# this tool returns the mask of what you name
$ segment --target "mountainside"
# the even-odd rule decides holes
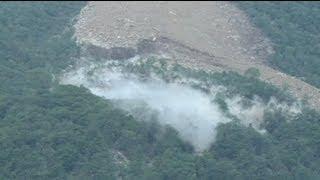
[[[143,40],[133,47],[108,47],[97,44],[80,44],[77,26],[81,19],[81,12],[88,4],[84,2],[0,2],[0,9],[0,160],[0,179],[172,179],[320,179],[319,141],[320,137],[320,114],[318,110],[309,107],[307,101],[301,101],[287,91],[265,81],[265,72],[258,66],[269,68],[264,62],[252,61],[254,66],[239,70],[232,67],[245,67],[230,62],[252,62],[233,59],[239,55],[230,52],[230,61],[205,50],[206,46],[199,47],[181,41],[164,36]],[[172,12],[167,16],[189,15],[178,13],[179,3],[175,9],[165,9],[163,13]],[[182,29],[182,36],[189,35],[188,29]],[[221,54],[229,55],[224,49],[220,49]],[[132,6],[120,3],[124,9]],[[278,52],[277,45],[273,53]],[[148,10],[153,11],[151,4]],[[200,14],[209,10],[203,9]],[[262,53],[257,58],[266,55]],[[117,7],[113,7],[116,13]]]
[[[306,32],[292,26],[288,26],[288,30],[284,27],[282,31],[270,29],[279,24],[271,25],[272,20],[255,18],[256,21],[262,21],[269,26],[262,26],[264,31],[258,29],[250,23],[250,19],[244,12],[240,10],[231,2],[188,2],[182,3],[176,2],[89,2],[87,6],[83,9],[75,26],[75,36],[80,44],[91,44],[107,48],[116,47],[126,47],[135,48],[144,39],[149,39],[153,42],[167,48],[157,48],[157,54],[173,59],[180,63],[192,68],[198,68],[210,70],[223,70],[231,70],[244,74],[246,70],[252,67],[257,68],[260,72],[262,80],[271,83],[280,88],[287,86],[292,95],[301,99],[308,98],[310,105],[314,108],[320,107],[320,90],[312,85],[316,85],[318,70],[320,66],[317,62],[316,53],[318,35],[314,34],[308,36]],[[306,11],[306,15],[316,12],[316,8],[309,10],[307,5],[283,5],[284,9],[288,6],[307,6],[300,11]],[[281,65],[283,71],[292,73],[286,74],[267,66],[271,63]],[[208,54],[200,57],[194,52],[186,54],[186,48],[191,48]],[[311,85],[298,78],[289,74],[301,76],[303,71],[308,83],[314,79]],[[287,31],[300,33],[290,36],[290,45],[286,45],[288,37]],[[303,33],[304,40],[297,45],[296,37],[300,37]],[[272,11],[273,7],[267,3],[265,11]],[[271,15],[276,17],[282,14],[282,9]],[[308,59],[299,61],[302,57],[295,56],[296,52]],[[287,18],[289,22],[295,23],[293,15]],[[314,45],[309,46],[308,42],[311,37]],[[287,61],[292,62],[290,66],[283,66]],[[254,2],[250,10],[248,3],[248,11],[255,8]],[[163,37],[171,41],[162,41]],[[269,63],[268,60],[271,56],[273,60]],[[317,15],[312,18],[317,21]],[[246,7],[244,2],[242,7]],[[302,62],[306,65],[301,66]]]
[[[242,9],[248,14],[252,22],[262,30],[271,40],[275,45],[275,54],[269,58],[270,64],[274,67],[276,67],[282,71],[301,79],[319,88],[320,86],[319,69],[320,65],[319,54],[319,46],[320,36],[318,29],[319,29],[320,15],[319,16],[320,7],[319,3],[313,2],[294,2],[292,3],[288,2],[284,3],[276,2],[266,2],[260,3],[242,2],[237,4]]]

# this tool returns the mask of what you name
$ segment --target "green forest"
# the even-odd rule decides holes
[[[72,36],[74,19],[86,2],[32,2],[24,3],[18,2],[6,3],[0,2],[0,156],[0,179],[85,179],[126,179],[130,180],[153,179],[157,180],[176,179],[235,179],[239,180],[256,179],[320,179],[320,113],[305,107],[299,116],[289,122],[286,116],[280,113],[266,114],[264,126],[268,133],[260,134],[251,127],[245,127],[235,121],[218,126],[216,141],[209,150],[200,155],[195,154],[192,146],[180,139],[176,131],[170,127],[166,127],[165,131],[161,131],[158,122],[143,123],[117,108],[109,101],[93,95],[86,88],[67,85],[59,85],[55,78],[61,71],[73,63],[80,55],[80,50]],[[317,26],[319,3],[287,3],[280,6],[276,3],[249,3],[242,5],[261,21],[262,17],[277,19],[275,28],[267,24],[264,29],[268,35],[273,34],[278,41],[278,50],[271,62],[288,73],[306,77],[307,81],[319,87],[319,50]],[[213,82],[226,86],[230,91],[251,98],[255,94],[267,100],[274,96],[283,101],[292,101],[292,97],[282,90],[251,76],[242,76],[234,72],[208,74],[200,71],[194,72],[193,76],[209,78]],[[281,30],[274,30],[282,26],[290,29],[284,29],[287,35]],[[188,72],[184,68],[177,66],[177,71]],[[270,12],[282,18],[270,16]],[[294,57],[282,61],[283,57]],[[299,9],[293,12],[289,9]],[[265,16],[259,16],[263,12]],[[299,12],[305,14],[293,14]]]
[[[284,72],[299,78],[319,88],[320,86],[320,40],[320,4],[317,2],[271,2],[273,1],[258,2],[260,3],[247,1],[236,3],[239,7],[247,13],[253,23],[262,30],[265,35],[270,38],[275,48],[275,53],[269,59],[269,63],[274,67],[279,69]]]

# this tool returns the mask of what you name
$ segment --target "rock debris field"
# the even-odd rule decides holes
[[[308,84],[301,80],[286,74],[280,72],[266,65],[266,57],[271,55],[274,51],[272,47],[272,43],[256,28],[251,24],[245,13],[238,9],[235,5],[230,2],[216,1],[194,1],[182,2],[150,1],[146,2],[132,1],[128,2],[122,1],[111,1],[99,2],[87,2],[87,4],[78,16],[75,26],[75,36],[79,44],[93,45],[102,48],[108,49],[117,47],[137,49],[142,42],[148,42],[147,46],[150,50],[138,55],[150,53],[161,56],[167,57],[182,65],[196,69],[203,69],[209,71],[219,71],[232,70],[243,74],[248,68],[253,67],[259,69],[261,74],[260,79],[273,84],[281,88],[285,83],[293,95],[298,98],[310,97],[309,104],[313,107],[319,109],[320,105],[320,90]]]

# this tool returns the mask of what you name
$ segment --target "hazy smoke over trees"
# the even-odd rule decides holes
[[[82,85],[90,90],[94,94],[112,100],[121,100],[121,102],[115,104],[135,116],[137,120],[148,121],[152,116],[156,116],[156,118],[161,125],[168,125],[176,129],[182,139],[192,144],[196,151],[200,152],[209,148],[214,141],[217,127],[219,123],[223,123],[230,122],[232,119],[225,114],[213,100],[214,94],[221,90],[214,88],[214,93],[207,94],[186,84],[182,84],[173,82],[166,82],[158,78],[140,78],[134,74],[124,72],[120,67],[106,66],[100,67],[92,63],[86,65],[82,65],[64,74],[61,79],[61,84],[71,84],[79,86]],[[256,100],[250,108],[245,109],[240,105],[241,98],[236,98],[226,100],[231,114],[239,118],[244,125],[253,124],[254,128],[259,129],[259,126],[263,119],[263,115],[264,109],[271,105],[266,105]]]

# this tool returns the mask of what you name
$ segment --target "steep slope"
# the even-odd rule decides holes
[[[0,9],[0,81],[0,179],[130,179],[153,179],[157,180],[168,179],[266,179],[320,179],[319,169],[320,165],[319,151],[320,127],[320,114],[305,108],[298,117],[291,119],[281,113],[269,114],[264,118],[264,126],[268,133],[262,135],[252,128],[244,126],[235,121],[219,126],[215,143],[201,156],[195,156],[192,146],[180,139],[177,131],[169,127],[163,131],[156,122],[148,124],[140,122],[125,112],[114,107],[114,103],[91,94],[86,88],[57,84],[54,77],[80,59],[79,48],[71,38],[73,34],[70,22],[83,6],[84,2],[1,2]],[[207,74],[200,71],[192,74],[196,77],[226,86],[228,90],[248,98],[256,94],[267,100],[275,96],[278,100],[287,101],[286,96],[276,88],[255,78],[245,77],[233,72]],[[196,51],[196,56],[213,57],[183,45],[183,52],[172,51],[178,55],[187,53],[190,58]],[[173,44],[169,47],[163,46],[164,49],[172,47],[180,49],[176,41],[164,39],[160,41],[159,45]],[[174,71],[186,73],[185,69],[180,66]],[[223,96],[218,100],[223,107]],[[139,70],[144,71],[145,64]],[[190,66],[193,61],[191,57]]]
[[[160,42],[162,49],[158,50],[157,54],[168,56],[180,63],[191,67],[212,70],[232,70],[243,73],[250,67],[256,67],[261,73],[261,79],[271,83],[281,88],[287,85],[294,96],[301,98],[310,97],[309,102],[311,106],[316,108],[320,106],[320,90],[292,76],[280,72],[267,66],[264,62],[267,56],[273,54],[273,49],[269,40],[263,36],[261,32],[251,25],[246,15],[232,4],[228,2],[162,2],[89,2],[79,15],[79,19],[76,25],[76,31],[75,35],[79,43],[90,44],[107,48],[118,47],[128,47],[135,48],[144,39],[149,39],[155,42]],[[191,47],[194,51],[188,54],[182,53],[188,51]],[[202,57],[199,57],[199,52],[202,52]],[[167,39],[167,41],[160,40]]]

